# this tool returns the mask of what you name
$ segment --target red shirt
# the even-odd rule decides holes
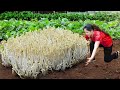
[[[93,32],[93,37],[91,37],[89,38],[87,35],[85,36],[86,40],[91,39],[91,40],[95,42],[96,41],[100,41],[100,45],[101,44],[105,47],[110,47],[113,43],[112,42],[112,38],[108,35],[103,32],[95,30]]]

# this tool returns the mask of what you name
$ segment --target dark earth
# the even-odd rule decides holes
[[[99,47],[99,51],[97,53],[95,57],[96,59],[96,61],[92,62],[87,66],[85,66],[85,62],[82,62],[76,65],[71,68],[69,68],[64,71],[52,71],[48,72],[48,74],[44,76],[42,76],[38,79],[120,79],[120,55],[118,59],[114,59],[114,60],[108,63],[104,62],[103,56],[104,58],[103,48],[101,47]],[[11,68],[8,68],[1,65],[1,58],[0,60],[0,79],[20,79],[19,76],[15,75],[12,74]],[[114,40],[113,43],[114,44],[113,47],[113,52],[116,52],[114,51],[119,50],[120,52],[120,40]]]

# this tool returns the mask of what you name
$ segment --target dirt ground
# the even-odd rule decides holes
[[[96,58],[96,61],[95,61],[91,63],[87,66],[85,66],[85,62],[82,62],[76,65],[71,68],[67,69],[64,71],[52,71],[50,72],[46,75],[39,78],[40,79],[120,79],[120,55],[119,58],[112,61],[108,63],[104,62],[103,57],[104,53],[103,52],[103,48],[99,48],[99,52],[97,54],[95,58]],[[7,68],[1,65],[1,63],[0,64],[0,79],[20,79],[19,76],[12,75],[11,68]],[[114,40],[113,52],[116,52],[114,51],[119,50],[120,52],[120,40]],[[0,61],[1,62],[1,59]]]

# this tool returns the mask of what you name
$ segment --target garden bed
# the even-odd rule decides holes
[[[46,75],[39,78],[40,79],[120,79],[120,58],[112,61],[113,62],[107,63],[105,63],[103,59],[103,54],[104,56],[103,49],[104,48],[99,48],[99,51],[96,56],[96,61],[95,61],[91,63],[87,66],[86,67],[84,66],[85,64],[86,63],[82,62],[76,65],[71,68],[69,68],[64,71],[56,71],[50,72]],[[0,64],[0,79],[20,79],[19,76],[12,75],[11,70],[11,68],[7,68],[1,65],[1,63]],[[114,53],[117,49],[118,50],[120,51],[120,40],[114,40],[113,43],[114,41],[113,51]],[[0,61],[1,62],[1,59]]]

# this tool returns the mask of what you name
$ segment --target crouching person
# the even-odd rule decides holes
[[[119,51],[117,51],[112,54],[112,49],[113,43],[112,39],[110,35],[99,28],[98,26],[90,24],[86,24],[88,25],[84,26],[83,31],[84,29],[85,35],[86,40],[90,40],[90,53],[91,57],[89,58],[87,58],[87,60],[86,65],[87,65],[93,60],[95,60],[96,50],[97,52],[98,47],[103,47],[104,49],[104,61],[106,62],[110,62],[114,59],[117,59],[119,55]]]

